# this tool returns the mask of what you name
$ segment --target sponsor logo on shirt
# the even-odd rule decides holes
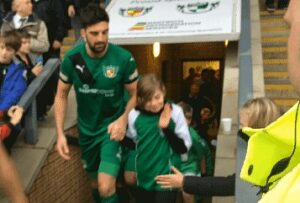
[[[103,68],[104,74],[105,77],[109,78],[113,78],[117,75],[119,68],[118,66],[114,66],[110,65],[111,66],[107,66]]]
[[[110,89],[108,90],[104,89],[90,88],[88,84],[83,84],[83,86],[78,88],[78,91],[83,94],[93,94],[98,95],[100,94],[105,96],[106,97],[112,97],[116,94],[115,93],[114,89]]]

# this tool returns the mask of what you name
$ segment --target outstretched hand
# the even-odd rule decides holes
[[[160,128],[167,128],[169,124],[171,117],[172,111],[171,104],[167,103],[164,106],[164,108],[160,116],[159,125]]]
[[[176,168],[173,165],[172,170],[174,173],[175,174],[160,175],[155,178],[157,184],[161,185],[162,188],[168,188],[166,189],[177,188],[181,188],[183,185],[183,181],[184,177],[182,173]]]

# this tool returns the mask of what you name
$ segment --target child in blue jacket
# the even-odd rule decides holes
[[[15,57],[16,52],[17,52],[21,45],[21,41],[16,31],[12,30],[14,31],[9,31],[1,34],[0,39],[0,112],[6,112],[9,108],[17,103],[25,91],[27,87],[26,76],[26,71],[24,67]]]

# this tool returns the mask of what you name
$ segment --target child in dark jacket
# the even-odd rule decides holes
[[[42,73],[43,69],[43,61],[39,61],[37,60],[43,57],[37,55],[30,52],[30,37],[31,37],[28,32],[24,30],[20,30],[18,33],[21,40],[21,46],[17,53],[16,54],[16,58],[19,59],[26,69],[26,74],[27,84],[29,85],[32,80]]]

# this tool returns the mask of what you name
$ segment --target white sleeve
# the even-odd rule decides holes
[[[175,123],[175,133],[177,137],[181,138],[184,142],[184,143],[188,150],[189,150],[192,144],[192,141],[188,127],[187,122],[184,115],[182,110],[178,105],[174,104],[172,104],[172,113],[171,117],[172,119]]]
[[[127,128],[126,136],[134,140],[135,143],[136,141],[137,134],[134,124],[140,112],[134,109],[133,109],[129,112],[128,119],[128,130]]]

